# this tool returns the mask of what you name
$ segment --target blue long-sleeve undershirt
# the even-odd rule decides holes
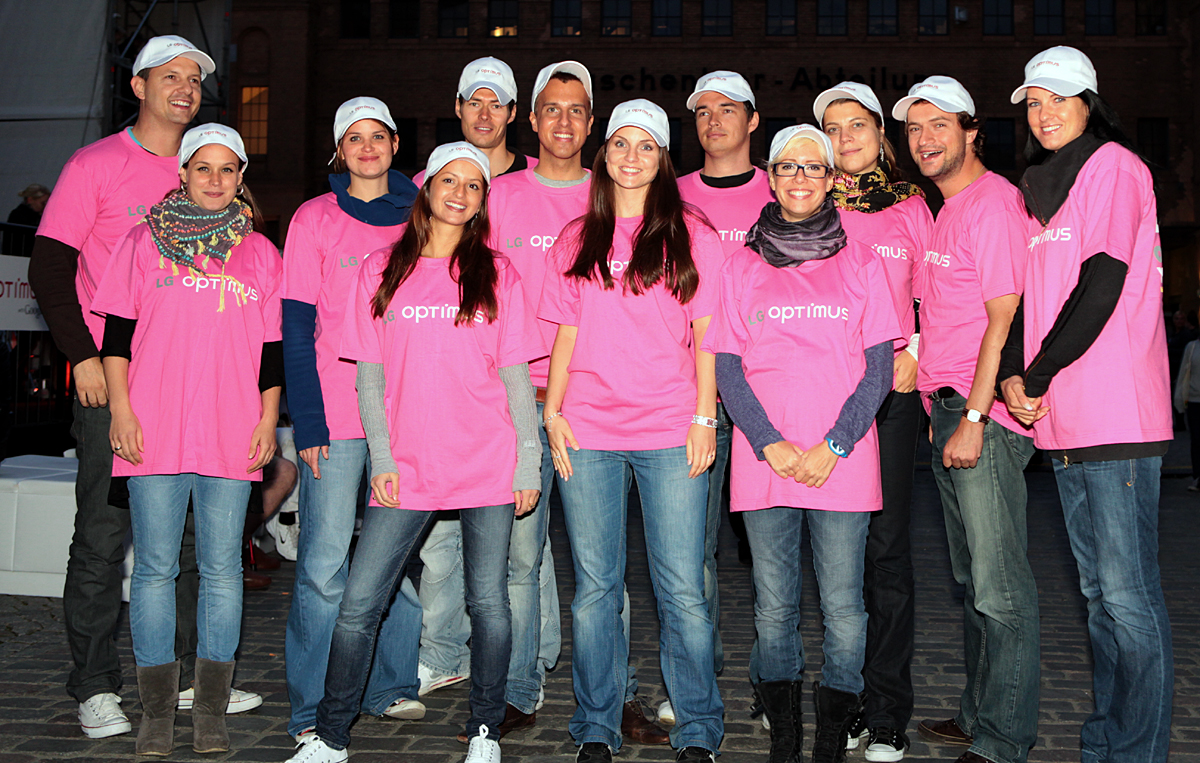
[[[295,446],[297,451],[329,444],[329,431],[326,419],[321,385],[317,370],[315,341],[316,319],[316,305],[301,301],[282,299],[282,333],[285,377],[287,385],[288,410],[293,421]]]

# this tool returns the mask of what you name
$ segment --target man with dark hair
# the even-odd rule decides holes
[[[38,229],[28,275],[55,343],[72,364],[76,391],[72,432],[77,442],[76,514],[63,597],[64,617],[74,665],[67,682],[67,692],[79,702],[79,719],[85,736],[101,738],[129,732],[131,725],[120,708],[121,669],[114,640],[121,607],[124,540],[130,525],[129,511],[109,504],[113,452],[109,440],[110,415],[106,385],[98,350],[103,338],[104,320],[89,310],[114,244],[162,198],[180,185],[177,155],[184,131],[200,109],[202,79],[216,70],[211,58],[180,36],[163,36],[150,39],[135,59],[131,87],[140,104],[135,125],[78,150],[65,165]],[[194,652],[196,602],[179,602],[179,611],[191,611],[191,619],[178,618],[179,639]],[[261,696],[232,690],[228,712],[239,712],[261,705]],[[191,702],[190,689],[180,701]]]
[[[1002,404],[993,406],[999,357],[1022,292],[1026,251],[1026,218],[1021,195],[1007,180],[986,170],[978,153],[982,144],[972,98],[952,77],[933,76],[915,86],[893,107],[893,117],[905,123],[911,155],[923,175],[932,180],[945,198],[918,278],[922,340],[917,386],[928,401],[931,418],[934,476],[941,496],[954,578],[965,586],[964,643],[967,681],[955,719],[920,722],[919,733],[930,742],[970,746],[957,763],[1023,763],[1036,738],[1040,671],[1039,615],[1036,584],[1027,558],[1026,491],[1023,470],[1034,450],[1031,438]]]
[[[50,190],[37,183],[28,185],[19,195],[23,201],[8,214],[7,223],[26,226],[34,230],[25,231],[5,229],[3,236],[3,243],[0,253],[12,256],[30,256],[33,247],[35,236],[34,232],[40,223],[42,215],[50,195]]]

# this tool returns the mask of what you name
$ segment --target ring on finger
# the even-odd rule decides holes
[[[114,451],[119,451],[123,448],[122,447],[121,445],[117,445],[113,447]]]

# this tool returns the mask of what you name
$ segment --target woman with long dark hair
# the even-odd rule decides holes
[[[772,141],[768,176],[778,201],[767,205],[747,236],[747,247],[733,254],[722,269],[720,305],[704,347],[717,354],[717,375],[722,398],[737,428],[732,451],[731,511],[742,512],[752,549],[759,680],[755,690],[770,722],[771,760],[793,763],[801,758],[804,656],[800,633],[801,531],[808,524],[824,622],[822,679],[814,684],[817,723],[812,763],[839,763],[844,759],[848,733],[859,711],[867,622],[863,599],[863,575],[868,522],[883,505],[874,415],[892,386],[893,341],[901,335],[883,266],[868,246],[847,237],[829,191],[833,183],[833,150],[827,135],[809,124],[781,130]]]
[[[837,172],[830,192],[848,238],[869,246],[883,265],[903,336],[894,346],[892,391],[885,397],[876,416],[884,509],[870,515],[864,574],[864,595],[868,620],[866,650],[863,671],[865,698],[863,712],[851,731],[848,746],[854,749],[866,733],[866,761],[901,761],[909,744],[905,731],[912,715],[914,696],[910,669],[914,646],[914,587],[910,532],[911,506],[916,449],[923,412],[916,386],[918,340],[914,302],[914,275],[931,236],[933,220],[920,188],[899,178],[894,149],[884,133],[884,112],[874,92],[865,84],[845,81],[817,96],[813,112],[832,145]]]
[[[175,652],[175,581],[189,498],[193,501],[200,582],[197,615],[198,644],[192,710],[193,750],[204,753],[229,750],[225,717],[240,636],[243,585],[240,550],[250,488],[273,457],[282,379],[279,288],[282,264],[276,248],[256,230],[257,212],[241,178],[248,162],[241,137],[230,127],[207,123],[184,134],[179,154],[181,188],[151,208],[144,225],[134,226],[116,246],[91,308],[106,318],[102,355],[112,417],[109,437],[114,457],[113,477],[127,477],[136,562],[131,579],[130,622],[143,714],[136,745],[137,754],[163,756],[171,753],[180,668]]]
[[[372,493],[333,634],[325,680],[325,694],[317,708],[315,733],[302,736],[293,763],[338,763],[348,758],[349,727],[358,714],[382,617],[410,559],[440,510],[459,510],[463,534],[466,599],[472,622],[470,718],[464,727],[470,739],[466,763],[500,763],[499,727],[505,715],[505,688],[511,641],[506,579],[508,539],[514,517],[531,511],[539,498],[541,452],[527,361],[546,354],[516,271],[490,248],[486,200],[489,164],[486,155],[468,143],[460,142],[439,146],[429,157],[424,184],[416,196],[409,221],[395,246],[372,253],[360,269],[341,343],[341,356],[358,361],[357,383],[359,407],[371,457]],[[388,617],[404,617],[417,634],[421,615],[418,606],[393,607]],[[410,645],[410,675],[416,676],[416,641]]]
[[[322,697],[331,637],[346,582],[361,480],[368,461],[368,448],[358,411],[354,366],[339,359],[349,295],[354,291],[362,261],[372,252],[397,241],[417,192],[415,184],[391,166],[398,143],[394,121],[386,104],[374,98],[358,97],[341,104],[334,117],[335,156],[329,180],[332,190],[301,205],[292,218],[285,243],[282,300],[284,361],[288,388],[288,409],[293,421],[296,449],[301,460],[299,492],[299,533],[293,593],[286,630],[286,675],[291,711],[287,732],[296,738],[315,727],[317,705]],[[402,632],[405,617],[388,617],[364,695],[363,712],[413,720],[424,716],[416,675],[401,675],[420,632]],[[411,584],[405,582],[393,608],[416,607]]]
[[[628,648],[621,621],[626,550],[626,505],[631,476],[637,479],[652,579],[661,626],[660,657],[668,693],[678,720],[670,735],[680,761],[711,761],[723,735],[722,707],[713,670],[712,627],[702,590],[708,470],[716,450],[716,388],[712,355],[698,350],[715,306],[715,274],[723,255],[720,240],[705,220],[681,201],[668,149],[669,123],[661,107],[640,98],[617,105],[610,118],[605,141],[594,162],[588,213],[568,225],[551,251],[538,317],[559,324],[551,356],[544,422],[561,486],[564,511],[575,568],[573,679],[578,707],[569,725],[582,763],[606,763],[620,746]]]
[[[1020,184],[1031,219],[1023,300],[1005,346],[997,379],[1010,413],[1033,431],[1035,445],[1051,455],[1068,533],[1088,603],[1088,623],[1093,655],[1094,710],[1081,731],[1082,760],[1166,761],[1168,753],[1174,680],[1171,630],[1161,585],[1157,553],[1161,461],[1173,436],[1167,348],[1162,323],[1162,261],[1152,175],[1131,147],[1114,112],[1099,95],[1095,70],[1085,53],[1063,45],[1042,52],[1027,63],[1024,82],[1012,95],[1013,104],[1024,103],[1030,131],[1029,166]]]

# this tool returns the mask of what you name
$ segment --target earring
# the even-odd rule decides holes
[[[243,195],[245,190],[244,185],[245,184],[239,184],[238,188],[237,189],[237,195]]]

